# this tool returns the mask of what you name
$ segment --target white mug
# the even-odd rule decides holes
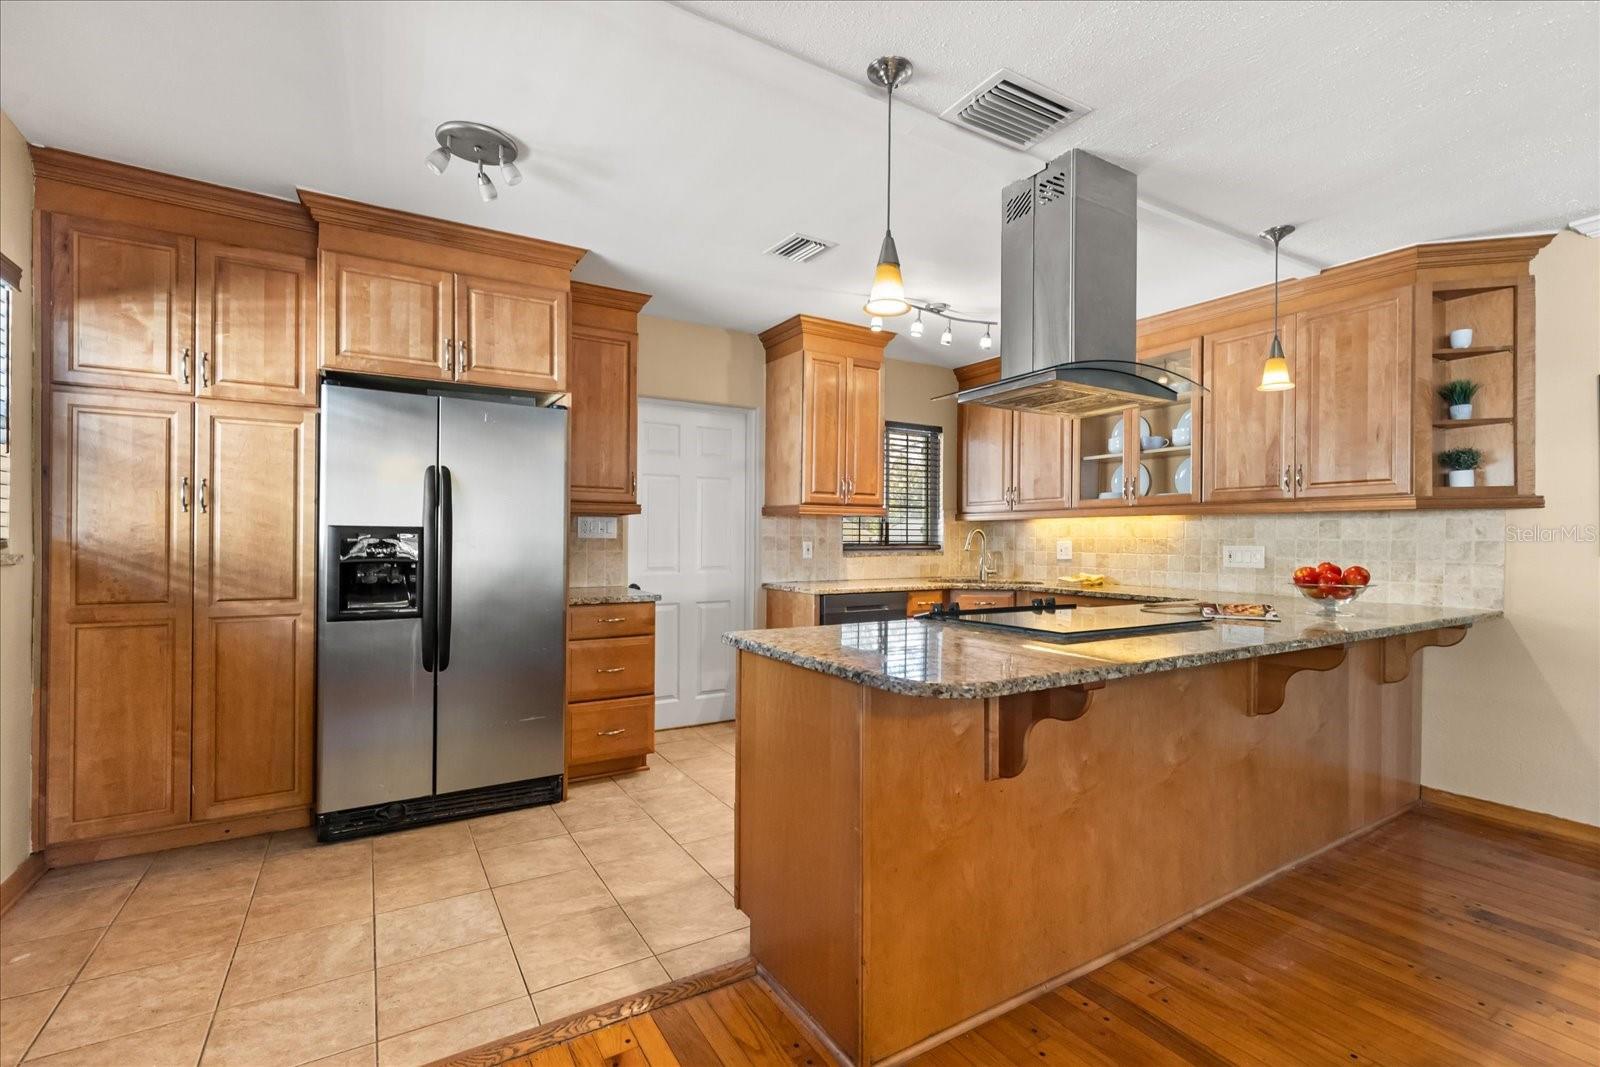
[[[1451,349],[1463,349],[1471,347],[1474,334],[1473,328],[1462,328],[1449,331],[1449,341]]]

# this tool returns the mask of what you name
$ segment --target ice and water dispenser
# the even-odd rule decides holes
[[[331,621],[418,617],[420,613],[422,527],[333,526],[329,527],[327,573],[337,578],[328,584],[327,620]]]

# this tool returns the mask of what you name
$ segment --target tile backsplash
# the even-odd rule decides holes
[[[568,585],[573,586],[625,585],[627,580],[626,519],[618,518],[618,536],[614,538],[578,538],[577,517],[572,517],[568,538]]]
[[[947,519],[942,552],[845,555],[838,518],[761,519],[762,581],[782,581],[898,577],[972,576],[976,571],[977,553],[962,553],[962,542],[973,525],[984,528],[1001,576],[1041,580],[1082,571],[1103,573],[1124,584],[1281,595],[1287,591],[1294,566],[1328,560],[1344,565],[1360,563],[1372,571],[1372,601],[1495,608],[1503,607],[1506,516],[1500,510],[1468,510],[1240,516],[1117,516],[972,523]],[[1258,545],[1265,550],[1264,570],[1222,568],[1223,545]],[[1072,539],[1074,559],[1060,562],[1055,559],[1057,538]],[[813,541],[813,559],[803,559],[802,541]]]

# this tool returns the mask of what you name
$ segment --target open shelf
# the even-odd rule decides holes
[[[1461,428],[1503,425],[1512,425],[1515,420],[1509,417],[1499,418],[1482,418],[1437,420],[1433,424],[1435,429],[1445,430]]]
[[[1159,448],[1151,449],[1145,449],[1141,448],[1139,454],[1143,457],[1180,453],[1189,453],[1192,449],[1192,445],[1170,445]]]
[[[1123,453],[1119,451],[1110,453],[1087,455],[1079,457],[1084,461],[1104,461],[1115,460],[1120,461],[1124,459]]]
[[[1513,349],[1508,345],[1497,345],[1493,346],[1479,346],[1463,348],[1451,348],[1435,349],[1432,354],[1435,359],[1447,361],[1503,353],[1510,353]]]

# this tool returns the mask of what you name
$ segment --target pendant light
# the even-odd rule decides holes
[[[1274,250],[1274,281],[1273,334],[1268,356],[1264,363],[1258,391],[1269,392],[1292,390],[1294,386],[1281,341],[1279,330],[1279,247],[1283,239],[1296,231],[1293,225],[1283,224],[1264,230],[1261,236],[1272,241]]]
[[[909,81],[912,66],[909,60],[896,56],[884,56],[870,65],[867,71],[869,82],[887,90],[886,183],[886,228],[869,297],[863,309],[870,315],[891,317],[905,314],[911,310],[905,298],[905,290],[897,250],[891,229],[892,183],[892,101],[894,89]]]

